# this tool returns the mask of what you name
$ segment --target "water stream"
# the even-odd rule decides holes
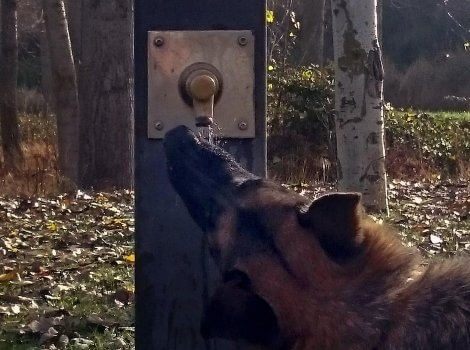
[[[213,124],[206,127],[197,127],[197,135],[211,144],[214,145],[218,144],[219,140],[216,135],[217,132],[221,130],[219,126],[214,122]]]

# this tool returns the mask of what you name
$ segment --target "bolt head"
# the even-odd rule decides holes
[[[155,128],[160,131],[164,129],[164,124],[161,122],[156,122],[155,124]]]
[[[238,126],[240,130],[247,130],[248,126],[246,122],[242,121],[243,122],[239,122]]]
[[[240,46],[246,46],[248,42],[248,41],[247,37],[243,36],[241,36],[238,38],[238,42]]]
[[[162,47],[164,44],[164,39],[161,37],[156,37],[154,40],[154,45],[157,47]]]

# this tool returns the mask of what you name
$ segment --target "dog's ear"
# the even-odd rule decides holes
[[[201,333],[204,338],[222,338],[231,340],[242,341],[255,345],[268,346],[275,343],[279,337],[279,328],[277,319],[271,307],[263,298],[247,289],[247,285],[236,280],[230,280],[219,287],[211,299],[204,316],[201,326]]]
[[[304,227],[313,231],[326,253],[332,258],[341,262],[346,261],[360,252],[360,248],[363,238],[361,231],[361,224],[363,213],[363,209],[361,203],[361,193],[333,193],[325,195],[312,202],[308,208],[300,208],[298,213],[299,223]]]

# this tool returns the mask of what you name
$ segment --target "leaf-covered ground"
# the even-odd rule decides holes
[[[79,193],[73,195],[50,198],[0,198],[0,350],[52,348],[83,349],[133,349],[133,304],[134,294],[133,271],[133,240],[134,236],[133,207],[133,196],[132,192],[100,193]]]
[[[437,255],[444,257],[460,254],[467,254],[470,250],[470,182],[466,181],[448,182],[429,182],[394,180],[390,180],[388,188],[390,215],[371,216],[376,220],[389,226],[401,237],[405,245],[418,248],[422,255],[427,258]],[[307,196],[315,197],[326,191],[331,191],[332,187],[326,189],[326,187],[290,186]]]
[[[133,206],[133,194],[129,192],[101,193],[81,193],[51,198],[0,198],[0,350],[29,349],[133,349],[134,324],[133,319],[134,288],[133,273],[133,241],[134,237]],[[405,244],[417,247],[427,257],[434,255],[449,255],[470,250],[470,191],[468,182],[440,183],[397,181],[390,181],[390,217],[375,217],[397,228]],[[300,186],[290,186],[308,196],[314,197],[332,188]]]

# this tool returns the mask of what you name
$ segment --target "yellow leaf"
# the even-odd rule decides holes
[[[57,231],[59,227],[58,226],[55,222],[51,221],[50,221],[47,226],[47,229],[54,231]]]
[[[135,287],[132,285],[126,285],[125,288],[128,292],[133,293],[135,293]]]
[[[19,251],[13,244],[12,241],[7,238],[4,241],[3,239],[3,243],[5,247],[6,248],[12,252],[16,252],[15,253]]]
[[[274,21],[274,11],[270,10],[267,10],[266,13],[266,21],[269,23],[273,23]]]
[[[135,263],[135,254],[129,254],[131,255],[124,256],[123,259],[125,261],[131,263]]]
[[[13,270],[13,271],[4,274],[0,274],[0,282],[6,282],[11,281],[16,278],[17,270]]]
[[[313,71],[311,70],[303,70],[302,73],[302,77],[304,80],[308,80],[312,78],[313,74]]]
[[[108,202],[108,198],[107,198],[102,194],[100,194],[96,199],[96,201],[100,203],[104,203]]]
[[[274,70],[274,66],[270,65],[268,67],[268,71],[273,71]]]

